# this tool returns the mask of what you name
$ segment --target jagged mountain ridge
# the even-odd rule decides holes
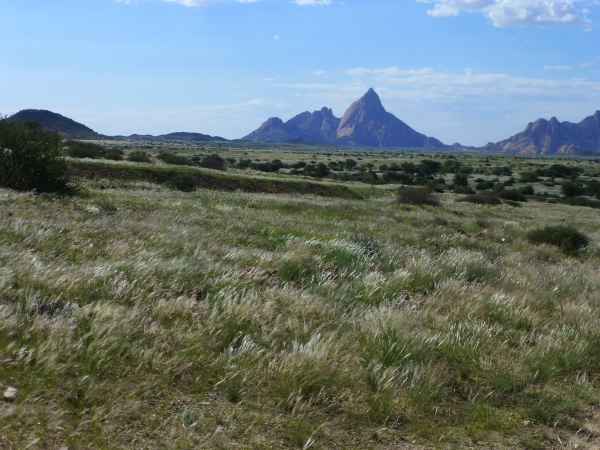
[[[335,117],[331,109],[325,107],[319,111],[302,113],[285,122],[278,118],[270,118],[256,130],[242,139],[258,142],[299,142],[356,147],[384,147],[442,148],[446,146],[440,141],[418,132],[385,110],[377,93],[371,88],[358,100],[352,104],[341,119]]]
[[[495,143],[491,143],[484,147],[483,150],[494,152],[517,154],[539,154],[544,155],[567,154],[600,154],[600,110],[578,123],[561,122],[554,116],[550,120],[539,119],[534,122],[529,123],[525,130],[505,140]]]

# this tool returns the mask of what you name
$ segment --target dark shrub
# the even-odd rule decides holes
[[[523,194],[524,195],[535,195],[535,191],[532,185],[527,185],[519,188],[519,192]]]
[[[172,187],[180,191],[187,192],[191,192],[195,190],[197,186],[195,177],[191,174],[180,174],[175,176],[171,182]]]
[[[0,120],[0,186],[20,190],[35,190],[39,192],[64,192],[69,191],[65,162],[62,150],[62,141],[59,135],[51,132],[42,131],[39,127],[33,124],[21,125],[4,120]]]
[[[558,247],[567,255],[575,255],[581,252],[589,243],[589,239],[583,234],[570,226],[558,225],[560,226],[547,226],[543,228],[530,231],[527,236],[528,241],[533,244],[538,245],[544,244],[551,245]]]
[[[160,152],[157,157],[162,161],[168,164],[177,165],[195,166],[195,164],[189,159],[187,157],[168,152]]]
[[[522,183],[532,182],[536,182],[539,181],[539,177],[537,173],[533,172],[524,172],[520,174],[520,179],[518,180]]]
[[[102,146],[98,144],[86,142],[82,142],[70,140],[65,143],[65,151],[66,155],[75,158],[84,158],[99,159],[104,157],[106,153],[106,149]]]
[[[465,187],[469,185],[469,180],[467,175],[463,173],[457,173],[454,178],[454,182],[455,186],[463,186]]]
[[[150,157],[146,152],[142,151],[133,151],[128,155],[127,159],[132,162],[145,163],[151,163],[152,161]]]
[[[477,181],[476,186],[475,186],[477,190],[489,190],[493,189],[494,185],[494,183],[493,181],[489,181],[483,180],[481,181]]]
[[[226,164],[226,160],[215,154],[211,154],[213,155],[206,156],[202,158],[198,165],[202,167],[217,170],[225,170]]]
[[[517,202],[526,202],[527,198],[520,192],[516,190],[505,190],[503,191],[498,193],[497,196],[503,199],[512,201]]]
[[[600,208],[600,201],[598,200],[591,199],[584,197],[567,197],[569,198],[562,199],[562,203],[568,204],[574,206],[583,206],[593,208]]]
[[[439,198],[433,194],[429,188],[405,187],[401,187],[398,191],[397,199],[399,203],[404,204],[418,205],[422,205],[439,206],[440,202]]]
[[[104,154],[102,158],[118,161],[124,160],[123,159],[124,152],[122,150],[118,149],[107,149]]]
[[[561,191],[564,196],[568,198],[571,197],[576,197],[584,194],[585,190],[583,186],[576,182],[569,180],[565,180],[561,185]]]
[[[476,194],[468,195],[458,200],[460,201],[483,205],[498,205],[502,203],[499,197],[493,194],[485,193],[480,194]]]
[[[453,192],[459,194],[474,194],[474,190],[467,186],[457,185],[455,185],[453,189]]]

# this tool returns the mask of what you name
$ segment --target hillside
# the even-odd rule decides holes
[[[44,130],[55,132],[69,139],[95,139],[103,137],[90,128],[69,118],[57,113],[46,110],[28,109],[22,110],[10,117],[9,120],[22,123],[30,121],[38,123]]]

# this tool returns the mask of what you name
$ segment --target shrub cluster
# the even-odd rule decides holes
[[[487,193],[482,193],[480,194],[474,194],[468,195],[458,200],[460,201],[483,205],[498,205],[502,203],[499,197],[493,194]]]
[[[206,156],[201,159],[198,164],[201,167],[217,170],[225,170],[227,163],[225,159],[216,154],[211,154],[213,155]]]
[[[147,152],[141,151],[133,151],[128,155],[127,159],[132,162],[145,163],[151,163],[152,161],[150,157]]]
[[[566,255],[576,255],[589,245],[589,239],[582,233],[570,226],[560,225],[556,226],[550,226],[530,231],[527,236],[528,241],[533,244],[538,245],[545,244],[555,246],[561,249]]]
[[[58,134],[44,131],[38,126],[32,123],[22,125],[0,119],[0,186],[24,191],[33,190],[40,192],[64,192],[70,190],[68,186],[69,181],[66,170],[66,165],[62,149],[62,140]]]
[[[116,160],[123,160],[123,151],[118,149],[108,149],[96,143],[84,142],[70,140],[65,143],[65,151],[66,155],[75,158],[107,159]]]
[[[196,190],[197,185],[196,180],[193,174],[186,173],[175,176],[171,182],[171,186],[176,189],[180,191],[187,192],[191,192]]]
[[[188,158],[187,157],[170,152],[163,152],[158,153],[157,158],[164,162],[168,164],[176,165],[195,166],[195,163]]]
[[[402,204],[420,205],[440,206],[440,201],[438,197],[431,193],[430,189],[425,187],[421,188],[413,187],[403,187],[398,190],[397,201]]]

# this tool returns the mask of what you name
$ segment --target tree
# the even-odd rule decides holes
[[[442,167],[442,164],[436,161],[430,160],[425,159],[420,162],[420,171],[426,176],[431,176],[441,171]]]
[[[5,120],[0,120],[0,186],[24,191],[33,190],[40,192],[61,192],[69,191],[66,163],[62,149],[62,139],[58,134],[44,131],[35,123],[18,124]]]

